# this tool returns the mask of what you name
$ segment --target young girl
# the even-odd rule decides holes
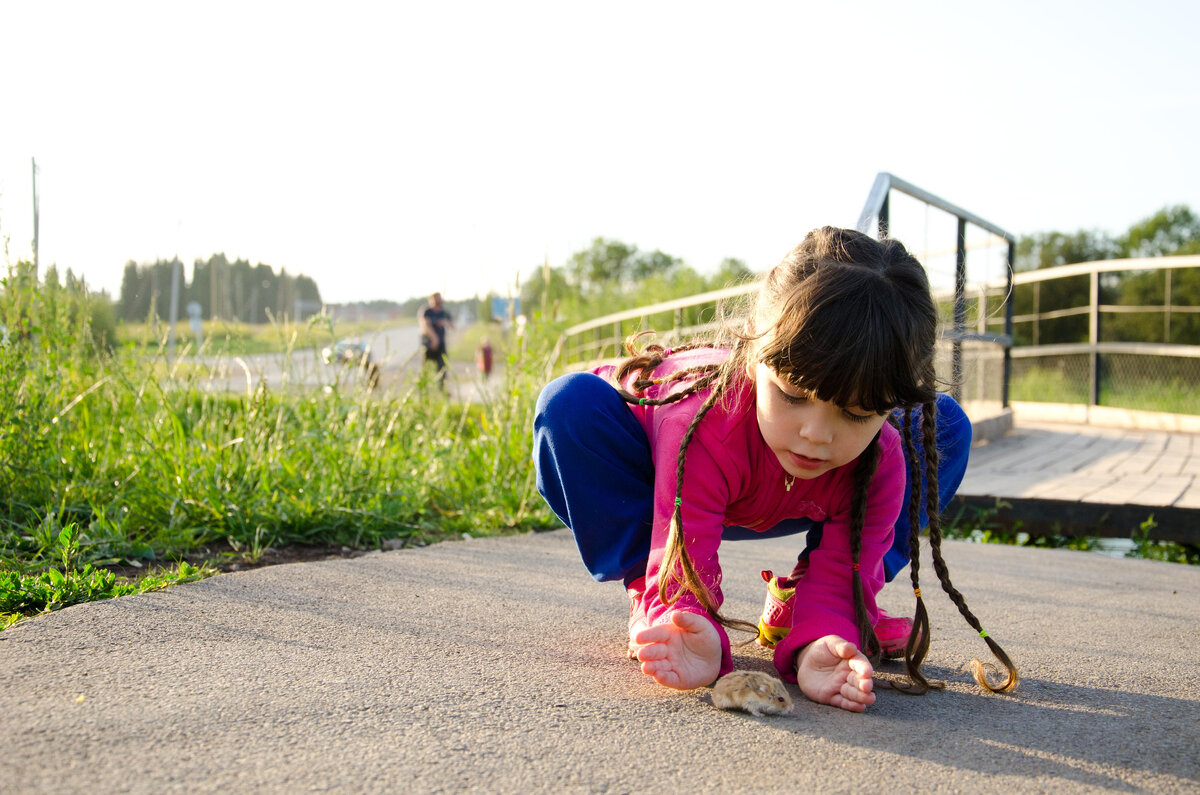
[[[1015,668],[954,590],[941,555],[938,514],[965,472],[971,427],[955,402],[935,392],[934,352],[937,318],[924,269],[898,242],[829,227],[814,231],[766,276],[754,307],[728,350],[693,345],[670,351],[652,345],[620,366],[559,377],[540,395],[533,429],[539,492],[575,536],[583,561],[596,580],[623,580],[630,596],[630,653],[658,683],[681,690],[704,686],[733,670],[727,628],[757,629],[721,616],[722,593],[718,549],[722,538],[808,531],[808,545],[788,578],[768,578],[767,607],[758,628],[760,644],[773,645],[776,669],[813,701],[859,712],[874,702],[873,665],[881,654],[904,655],[912,693],[935,687],[919,671],[929,644],[929,628],[918,581],[918,527],[928,520],[934,564],[944,589],[1008,671],[1005,681],[993,685],[974,660],[975,677],[987,690],[1010,691],[1018,683]],[[874,603],[879,589],[909,561],[918,606],[913,622],[884,615]]]

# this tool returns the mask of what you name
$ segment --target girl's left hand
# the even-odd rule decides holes
[[[803,649],[797,657],[797,681],[803,693],[811,700],[850,711],[862,712],[877,699],[873,691],[873,666],[852,642],[835,635],[829,635],[815,640]]]
[[[687,690],[711,684],[718,676],[722,654],[722,644],[716,629],[707,618],[693,613],[677,610],[670,614],[670,620],[636,632],[633,639],[639,647],[636,658],[642,663],[642,671],[662,685],[676,689]]]

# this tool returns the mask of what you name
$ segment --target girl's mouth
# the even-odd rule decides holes
[[[789,456],[792,463],[799,468],[807,470],[815,470],[820,468],[826,464],[824,460],[801,455],[793,452],[789,452]]]

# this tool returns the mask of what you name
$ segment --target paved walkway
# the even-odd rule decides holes
[[[999,497],[1013,506],[1007,514],[1030,523],[1074,523],[1081,532],[1090,524],[1101,525],[1108,535],[1128,538],[1152,514],[1159,526],[1156,531],[1166,538],[1200,545],[1200,434],[1067,423],[1022,421],[1019,415],[1014,429],[1004,436],[975,446],[959,495],[979,506]]]
[[[666,791],[1132,792],[1200,793],[1200,634],[1200,568],[1075,552],[946,542],[951,571],[976,612],[1021,668],[1023,683],[1013,696],[985,696],[961,669],[966,660],[987,651],[932,583],[926,583],[934,640],[927,671],[947,682],[947,690],[916,698],[885,690],[864,716],[800,701],[791,716],[756,718],[713,708],[706,688],[684,694],[657,687],[623,657],[627,603],[620,587],[594,583],[583,573],[569,534],[557,533],[453,542],[424,548],[233,573],[151,594],[81,605],[21,623],[0,635],[0,792],[207,792]],[[797,552],[795,538],[731,542],[722,547],[728,613],[753,620],[762,602],[761,568],[784,568]],[[753,645],[734,649],[738,668],[767,669],[766,655]],[[896,613],[912,609],[906,586],[886,587],[880,601]]]
[[[971,494],[990,494],[1015,497],[1037,497],[1114,504],[1132,504],[1200,509],[1200,435],[1062,423],[1022,423],[1003,437],[973,448],[970,467],[960,491]]]

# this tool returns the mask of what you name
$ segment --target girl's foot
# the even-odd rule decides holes
[[[696,614],[677,610],[669,614],[669,621],[640,629],[632,639],[638,645],[637,658],[642,662],[642,671],[660,684],[674,689],[687,690],[711,684],[718,676],[722,654],[722,644],[716,629],[708,619]]]

